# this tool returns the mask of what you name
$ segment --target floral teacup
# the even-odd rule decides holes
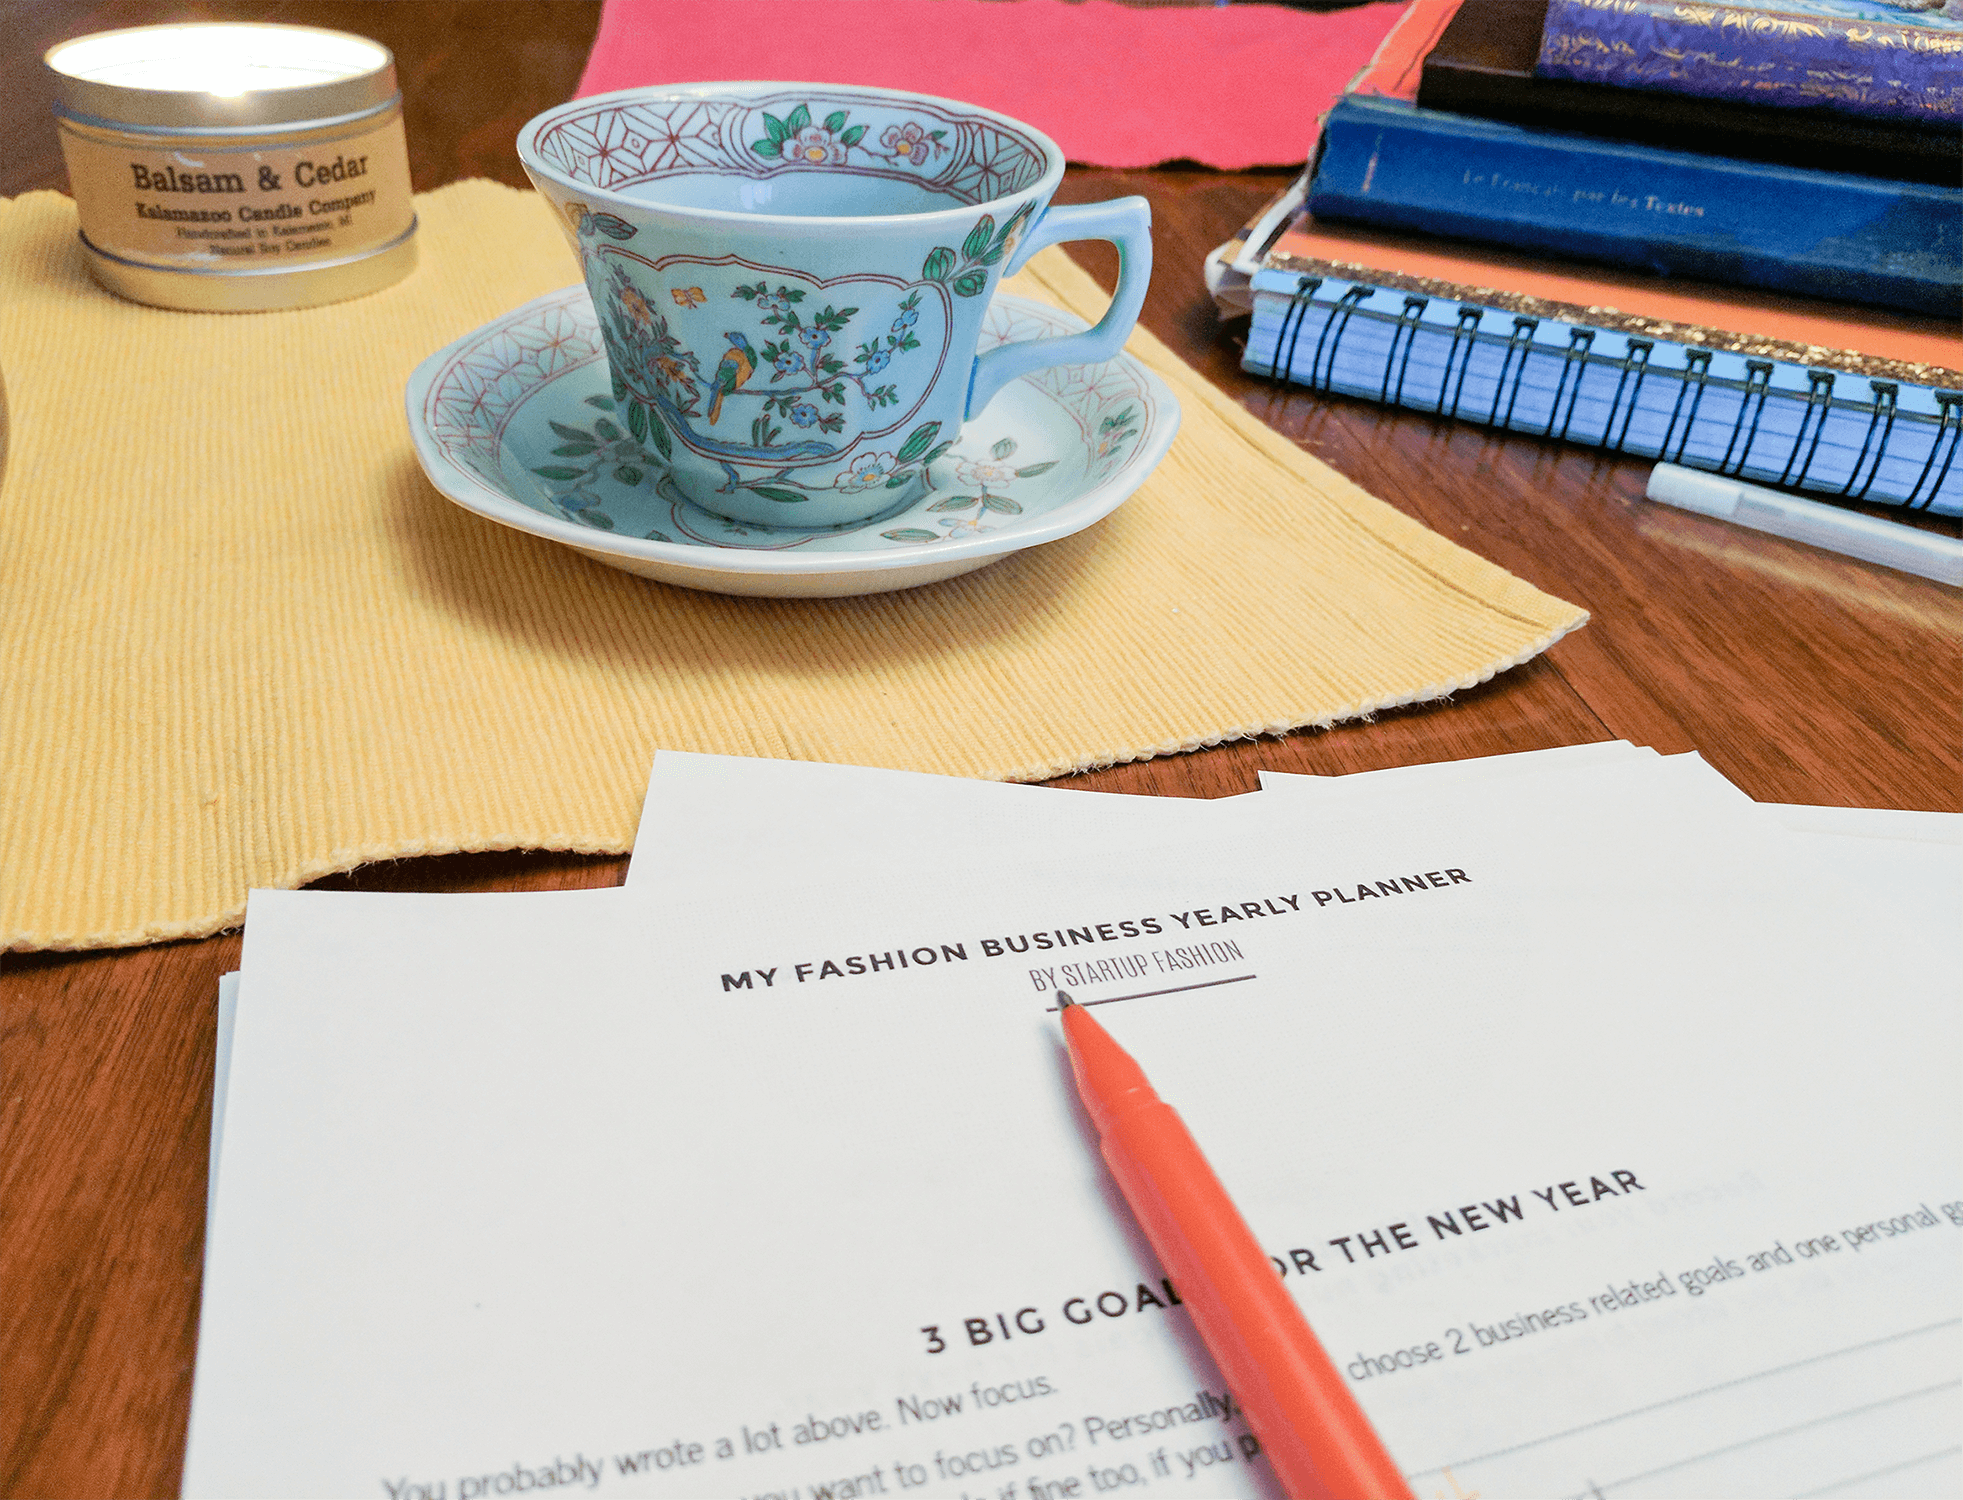
[[[1065,162],[1056,144],[1031,127],[982,108],[895,90],[777,83],[715,83],[636,89],[576,100],[530,120],[517,140],[523,168],[564,219],[600,319],[624,440],[672,471],[676,485],[701,507],[742,522],[814,528],[856,523],[912,502],[923,472],[1005,383],[1040,367],[1113,358],[1134,325],[1150,272],[1149,206],[1142,197],[1050,209]],[[977,356],[983,313],[998,282],[1041,247],[1070,238],[1109,239],[1122,256],[1118,290],[1103,320],[1084,333],[1006,345]]]

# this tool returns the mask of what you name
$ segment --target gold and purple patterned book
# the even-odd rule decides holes
[[[1963,123],[1963,0],[1730,0],[1726,3],[1693,3],[1689,0],[1550,0],[1536,72],[1541,76],[1772,105],[1927,123]]]

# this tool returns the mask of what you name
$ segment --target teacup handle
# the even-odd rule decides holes
[[[1103,239],[1115,245],[1120,259],[1118,283],[1108,310],[1095,326],[1077,334],[1009,343],[977,356],[974,362],[964,420],[973,419],[1005,384],[1031,371],[1062,363],[1096,363],[1115,357],[1132,331],[1145,297],[1151,271],[1150,206],[1146,198],[1135,196],[1098,203],[1052,207],[1026,236],[1003,274],[1012,276],[1038,250],[1066,240]]]

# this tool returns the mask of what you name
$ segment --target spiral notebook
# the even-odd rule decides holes
[[[1963,513],[1963,465],[1956,462],[1963,429],[1963,391],[1629,332],[1578,320],[1530,315],[1341,276],[1269,269],[1254,277],[1255,310],[1242,368],[1325,390],[1498,428],[1638,455],[1841,499],[1885,503],[1950,515]]]
[[[1402,232],[1323,223],[1299,212],[1267,247],[1250,282],[1254,314],[1242,368],[1323,390],[1523,433],[1671,462],[1822,495],[1953,515],[1963,513],[1963,340],[1954,326],[1935,319],[1545,259],[1522,252]]]

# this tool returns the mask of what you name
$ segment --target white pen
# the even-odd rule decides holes
[[[1660,463],[1653,468],[1647,487],[1648,499],[1934,580],[1954,587],[1963,587],[1963,540],[1942,536],[1880,518],[1672,464]]]

